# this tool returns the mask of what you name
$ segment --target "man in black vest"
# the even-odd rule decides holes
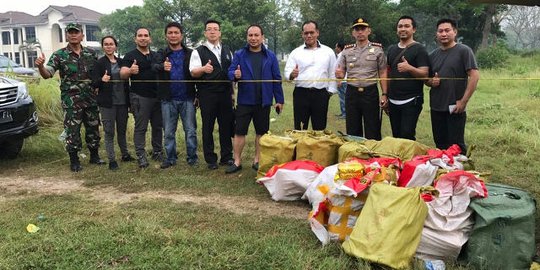
[[[207,40],[192,53],[190,60],[189,70],[193,78],[205,81],[196,83],[202,119],[203,148],[204,158],[208,165],[208,169],[213,170],[218,168],[217,164],[218,158],[214,150],[213,130],[216,119],[218,121],[221,152],[220,165],[233,165],[232,152],[232,123],[234,118],[233,109],[233,91],[232,84],[228,79],[227,72],[232,60],[232,53],[229,47],[220,42],[221,35],[219,22],[214,20],[209,20],[205,22],[205,36]]]

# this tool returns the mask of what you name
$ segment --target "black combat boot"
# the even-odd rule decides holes
[[[92,164],[102,165],[107,163],[106,162],[100,158],[98,153],[98,149],[89,149],[90,151],[90,158],[89,162]]]
[[[69,152],[70,162],[70,168],[72,172],[78,172],[82,170],[82,167],[79,160],[78,153],[79,152]]]

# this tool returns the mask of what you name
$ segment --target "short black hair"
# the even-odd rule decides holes
[[[455,20],[448,18],[445,18],[438,20],[436,25],[437,27],[438,28],[440,24],[447,23],[451,24],[451,26],[455,29],[457,29],[457,22]]]
[[[412,24],[412,26],[415,30],[417,26],[416,23],[416,22],[413,17],[406,15],[402,15],[404,16],[401,16],[398,20],[396,24],[396,28],[400,20],[404,19],[408,19],[411,20]]]
[[[219,21],[212,19],[208,19],[205,23],[205,28],[208,24],[213,23],[217,24],[220,29],[221,25]]]
[[[318,30],[319,30],[317,22],[313,20],[310,20],[306,21],[303,23],[301,29],[302,27],[302,31],[303,31],[303,27],[306,25],[311,23],[315,25],[315,29]]]
[[[104,36],[101,40],[101,44],[103,47],[104,41],[107,38],[111,38],[113,41],[116,47],[117,45],[118,47],[118,43],[116,39],[112,36],[110,35],[106,35],[108,36]]]
[[[172,27],[175,27],[179,29],[181,34],[183,34],[183,28],[180,23],[173,21],[174,22],[170,22],[166,25],[164,31],[166,35],[168,30],[168,29]]]
[[[336,47],[340,49],[341,50],[343,50],[345,46],[345,43],[342,41],[340,41],[336,43]]]
[[[261,33],[261,35],[264,35],[264,32],[262,27],[258,24],[250,24],[246,29],[246,36],[248,31],[251,27],[256,27],[260,29]]]
[[[149,35],[150,36],[151,36],[150,31],[147,27],[138,27],[135,32],[134,36],[136,37],[137,36],[137,32],[142,29],[147,30]]]

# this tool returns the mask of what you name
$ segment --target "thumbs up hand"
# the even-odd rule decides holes
[[[209,74],[213,72],[213,67],[211,63],[211,60],[207,60],[209,61],[206,63],[207,64],[203,66],[203,70],[205,74],[206,73]]]
[[[295,67],[292,71],[289,78],[291,80],[293,80],[297,78],[299,74],[299,68],[297,63]]]
[[[345,70],[341,67],[342,66],[338,64],[338,65],[335,71],[335,77],[338,79],[343,79],[345,76]]]
[[[36,58],[35,63],[36,66],[41,67],[44,65],[45,61],[45,56],[43,52],[42,51],[40,56]]]
[[[130,73],[133,74],[138,74],[139,72],[139,66],[137,64],[137,60],[134,60],[134,61],[130,68]]]
[[[170,72],[172,67],[172,63],[170,62],[168,57],[167,56],[164,62],[164,70],[168,72]]]
[[[409,71],[412,66],[411,66],[405,58],[403,55],[401,58],[401,62],[397,64],[397,68],[400,73],[407,72]]]
[[[105,82],[109,82],[110,80],[110,75],[108,75],[108,71],[106,70],[105,69],[105,73],[102,77],[102,81]]]
[[[242,75],[241,72],[240,65],[238,65],[237,68],[234,73],[234,77],[237,79],[240,79]]]
[[[440,84],[440,80],[439,76],[437,72],[435,72],[435,73],[432,79],[431,78],[431,83],[432,87],[438,87]]]

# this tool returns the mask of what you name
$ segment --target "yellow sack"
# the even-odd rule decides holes
[[[366,140],[364,141],[352,141],[344,143],[338,150],[338,162],[343,162],[347,159],[351,157],[356,157],[362,159],[366,159],[371,158],[370,154],[372,151],[371,149],[379,142],[375,140]]]
[[[363,159],[367,159],[373,157],[382,157],[399,158],[403,161],[409,160],[418,155],[426,155],[429,147],[418,142],[406,139],[388,137],[384,137],[381,141],[369,140],[362,142],[349,142],[343,145],[339,150],[339,161],[341,162],[350,157],[357,157]]]
[[[369,195],[350,237],[341,245],[347,254],[373,262],[386,265],[395,268],[410,268],[411,261],[419,244],[423,227],[428,211],[427,205],[421,197],[421,193],[427,188],[403,188],[382,184],[373,184],[370,189]]]
[[[344,143],[343,139],[334,134],[328,134],[328,131],[320,132],[322,131],[309,131],[304,135],[299,137],[296,147],[296,160],[312,160],[325,167],[338,163],[338,150]]]
[[[290,137],[284,136],[277,136],[269,133],[262,136],[259,141],[260,151],[259,167],[258,174],[257,178],[263,177],[266,173],[272,166],[288,162],[294,160],[295,148],[297,140]]]

